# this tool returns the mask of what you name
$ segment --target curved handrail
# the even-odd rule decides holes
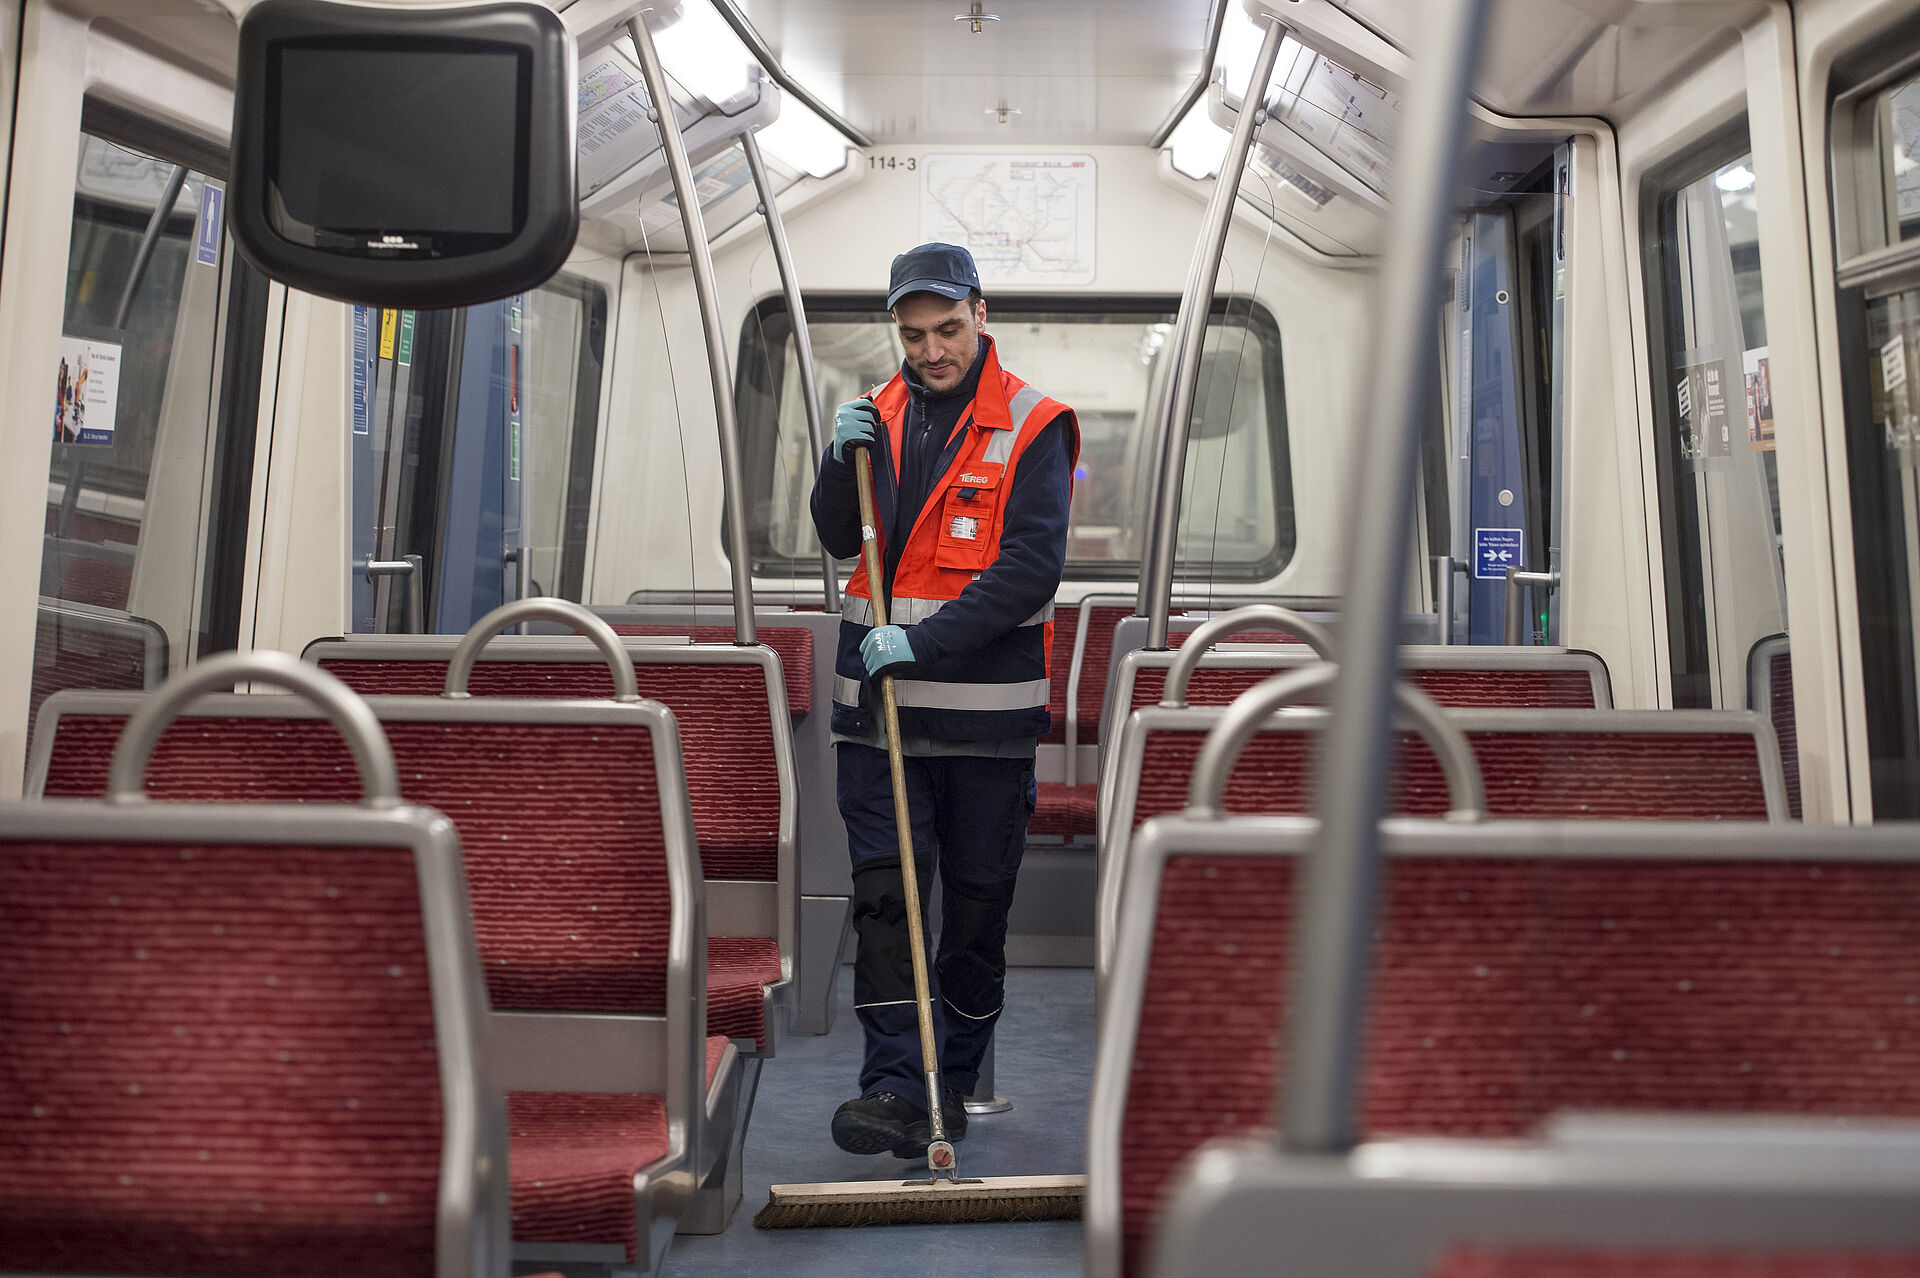
[[[1250,737],[1278,710],[1297,701],[1302,695],[1331,686],[1339,668],[1331,663],[1321,663],[1271,677],[1237,698],[1210,733],[1193,767],[1186,815],[1199,819],[1221,818],[1224,788],[1233,765]],[[1446,820],[1458,822],[1475,822],[1487,815],[1484,781],[1468,739],[1429,695],[1401,681],[1393,686],[1398,705],[1433,749],[1445,773],[1451,804]]]
[[[467,687],[473,665],[489,640],[508,628],[525,621],[545,620],[567,625],[593,642],[606,658],[613,677],[616,702],[640,701],[635,672],[619,637],[603,619],[577,603],[553,597],[533,597],[509,602],[481,617],[461,639],[450,660],[442,695],[455,700],[471,697]]]
[[[1160,706],[1184,707],[1186,688],[1204,653],[1227,635],[1264,627],[1282,628],[1299,636],[1324,662],[1336,661],[1331,635],[1323,626],[1290,609],[1275,605],[1247,605],[1212,618],[1195,629],[1181,647],[1167,674]]]
[[[147,802],[144,790],[145,773],[151,753],[167,726],[196,698],[212,690],[230,691],[236,682],[247,681],[279,687],[312,703],[339,729],[353,756],[362,781],[364,805],[372,807],[396,807],[401,801],[396,762],[386,735],[369,705],[336,676],[283,652],[258,651],[249,653],[225,653],[202,660],[171,679],[149,696],[125,725],[112,756],[105,799],[111,804],[132,805]]]

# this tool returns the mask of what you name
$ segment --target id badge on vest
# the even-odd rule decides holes
[[[961,468],[945,490],[936,553],[938,567],[976,571],[985,568],[997,554],[998,540],[999,489],[1004,477],[1004,465],[995,463],[969,463]]]

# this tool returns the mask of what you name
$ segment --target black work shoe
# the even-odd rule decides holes
[[[915,1118],[906,1128],[906,1140],[892,1148],[892,1152],[897,1158],[908,1159],[924,1158],[931,1138],[930,1124],[923,1109],[914,1106]],[[945,1136],[951,1143],[964,1139],[968,1124],[968,1114],[964,1107],[964,1098],[951,1088],[944,1088],[942,1115]]]
[[[890,1092],[881,1092],[870,1096],[853,1099],[841,1105],[832,1117],[831,1130],[836,1146],[850,1153],[873,1155],[897,1149],[910,1143],[916,1130],[921,1149],[926,1147],[928,1125],[926,1111],[920,1106]]]

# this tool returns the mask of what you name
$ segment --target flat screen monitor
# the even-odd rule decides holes
[[[574,187],[572,45],[555,15],[541,4],[501,4],[442,10],[394,10],[313,0],[262,0],[244,20],[236,110],[232,213],[234,234],[243,251],[268,274],[311,292],[367,304],[416,307],[463,305],[519,292],[553,273],[573,246],[579,216]]]

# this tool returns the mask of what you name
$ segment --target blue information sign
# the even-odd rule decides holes
[[[217,265],[222,229],[223,190],[209,182],[203,183],[196,239],[196,256],[199,263],[205,265]]]
[[[1476,579],[1504,579],[1508,568],[1524,568],[1523,530],[1516,528],[1475,528],[1474,533],[1474,575]]]

